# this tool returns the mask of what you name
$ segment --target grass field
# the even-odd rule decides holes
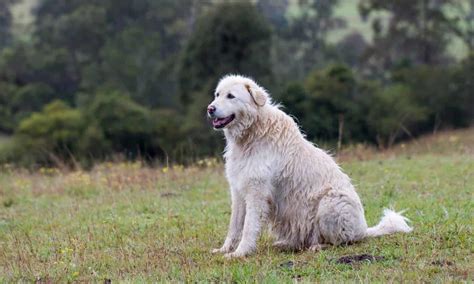
[[[63,172],[52,169],[42,169],[33,173],[4,166],[0,173],[0,282],[25,281],[42,281],[46,282],[118,280],[136,282],[164,281],[183,282],[207,281],[218,282],[334,282],[351,281],[358,282],[415,281],[420,282],[473,281],[474,270],[472,257],[474,252],[472,230],[474,179],[474,128],[430,137],[381,153],[357,148],[341,157],[343,169],[353,178],[365,207],[368,222],[371,226],[378,221],[384,207],[393,206],[397,209],[410,209],[405,213],[412,221],[414,232],[370,239],[351,246],[330,248],[321,252],[282,253],[272,248],[270,237],[266,234],[260,239],[257,254],[241,260],[226,260],[222,256],[209,254],[210,249],[220,246],[225,235],[230,212],[226,182],[223,176],[221,164],[210,160],[194,167],[184,168],[179,166],[150,169],[137,164],[104,164],[89,172]],[[378,257],[375,262],[364,261],[351,264],[341,264],[337,262],[340,257],[367,254]]]

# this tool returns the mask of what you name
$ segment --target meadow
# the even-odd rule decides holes
[[[348,148],[338,157],[343,169],[352,177],[364,204],[369,225],[377,223],[384,208],[391,206],[398,210],[407,209],[406,214],[415,230],[409,234],[398,234],[364,241],[350,246],[334,247],[318,252],[280,252],[273,248],[270,236],[265,233],[260,240],[257,253],[244,259],[229,260],[209,252],[212,248],[219,247],[225,236],[230,212],[228,191],[221,160],[212,159],[203,160],[191,167],[173,165],[151,168],[138,163],[104,163],[89,171],[42,168],[32,172],[3,165],[0,171],[0,282],[34,281],[45,282],[85,281],[176,282],[343,282],[452,282],[473,281],[474,270],[472,225],[474,181],[474,129],[453,131],[427,137],[384,151],[378,151],[361,145]],[[349,262],[350,256],[370,254],[369,260]]]

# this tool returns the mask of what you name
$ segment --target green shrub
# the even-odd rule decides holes
[[[413,135],[410,130],[413,126],[418,124],[426,118],[427,109],[417,104],[412,94],[412,90],[405,85],[397,84],[378,90],[370,99],[370,105],[367,107],[368,111],[366,119],[369,128],[375,137],[377,142],[380,147],[390,146],[403,134],[411,136]]]
[[[418,126],[419,132],[430,131],[434,132],[441,128],[460,127],[464,127],[468,126],[471,120],[474,106],[473,101],[473,85],[472,80],[474,72],[473,63],[469,63],[469,59],[463,63],[455,67],[445,67],[423,66],[412,68],[407,68],[399,70],[394,73],[394,81],[398,83],[405,84],[413,90],[412,94],[413,100],[420,105],[424,106],[427,112],[427,118],[424,124]]]
[[[299,104],[304,106],[300,112],[303,116],[301,119],[303,127],[308,133],[309,138],[330,141],[335,141],[339,139],[339,135],[341,135],[341,140],[348,141],[364,139],[362,130],[361,129],[364,124],[360,117],[360,103],[361,99],[358,90],[358,82],[350,69],[344,65],[336,64],[322,70],[315,71],[308,76],[305,82],[305,88],[307,95],[306,101]]]
[[[77,142],[82,136],[84,125],[83,117],[79,111],[71,108],[61,101],[54,101],[44,107],[41,112],[35,113],[22,120],[15,134],[15,139],[17,143],[17,150],[22,162],[30,164],[32,163],[51,164],[72,160],[77,151]]]
[[[158,144],[155,137],[156,133],[152,113],[146,108],[136,103],[126,95],[116,91],[110,92],[101,92],[96,94],[94,98],[88,105],[83,108],[84,115],[88,126],[85,133],[85,137],[81,139],[80,149],[88,155],[92,157],[95,155],[101,155],[94,158],[104,158],[111,154],[116,153],[122,154],[127,158],[134,159],[139,157],[146,158],[153,158],[163,156],[163,151]],[[99,148],[93,146],[98,144]]]

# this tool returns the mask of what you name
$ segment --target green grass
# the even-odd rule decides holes
[[[149,169],[136,164],[104,164],[90,172],[61,172],[47,168],[32,173],[6,166],[0,173],[0,282],[25,281],[102,281],[106,279],[136,282],[167,281],[178,282],[293,282],[297,280],[308,282],[385,282],[389,281],[422,282],[472,281],[474,272],[472,260],[473,250],[472,224],[474,181],[474,160],[471,146],[467,148],[454,147],[448,151],[421,151],[417,154],[410,152],[377,157],[365,161],[347,160],[341,165],[354,180],[364,204],[369,225],[377,223],[383,208],[389,206],[399,209],[410,209],[405,213],[412,221],[415,230],[409,234],[398,234],[364,241],[350,246],[330,248],[321,252],[282,253],[272,248],[270,237],[265,233],[259,242],[256,254],[242,260],[226,260],[222,256],[209,254],[210,249],[220,246],[225,236],[230,213],[228,192],[221,165],[213,163],[208,167]],[[338,264],[335,260],[343,256],[365,253],[385,257],[381,261],[360,263],[352,265]],[[472,138],[474,131],[457,134],[457,145],[463,141],[464,136]],[[416,149],[422,142],[405,147]],[[449,150],[450,144],[440,144]]]

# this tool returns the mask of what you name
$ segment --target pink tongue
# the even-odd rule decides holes
[[[221,124],[225,123],[226,118],[225,120],[225,118],[220,118],[222,119],[217,119],[213,120],[213,125],[216,126],[223,125]]]
[[[213,126],[220,126],[226,124],[229,119],[229,117],[225,117],[227,118],[217,118],[213,120]]]

